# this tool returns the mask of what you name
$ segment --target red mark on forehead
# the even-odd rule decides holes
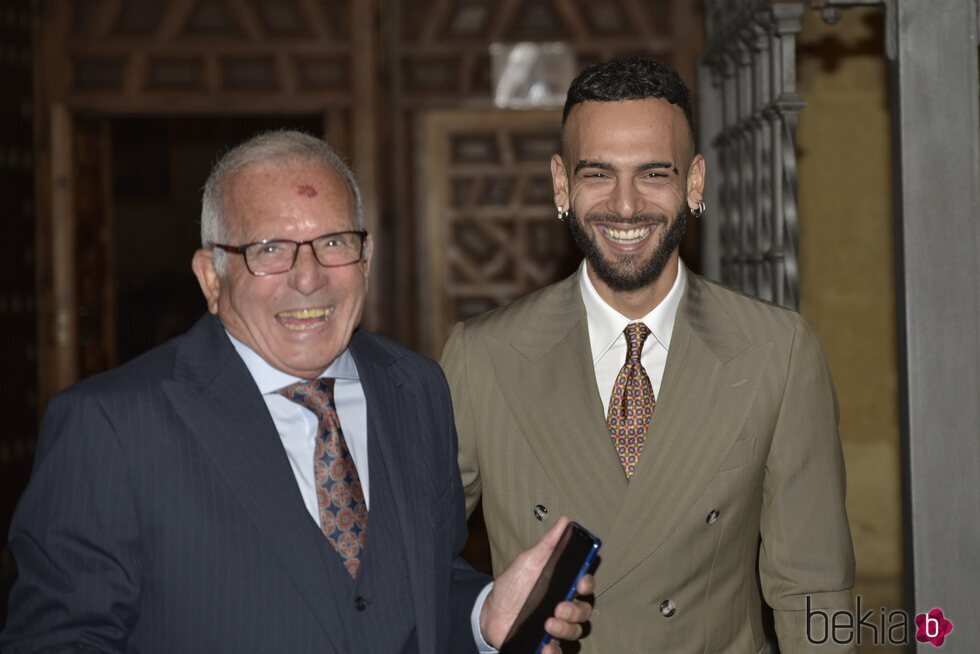
[[[308,184],[302,184],[297,187],[298,194],[303,196],[312,198],[317,196],[318,194],[314,187]]]

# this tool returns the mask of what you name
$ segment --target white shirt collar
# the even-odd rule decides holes
[[[579,285],[585,307],[592,355],[594,365],[616,341],[621,336],[626,326],[632,322],[643,322],[651,331],[651,336],[668,351],[677,310],[686,285],[685,267],[678,262],[678,273],[671,289],[663,300],[650,312],[638,320],[632,320],[621,314],[605,302],[598,294],[587,273],[587,263],[584,259],[579,269]]]
[[[256,352],[226,331],[227,335],[255,381],[260,391],[264,395],[274,393],[280,389],[303,380],[277,369],[271,365]],[[343,350],[320,376],[333,378],[358,380],[359,376],[353,358],[348,349]]]

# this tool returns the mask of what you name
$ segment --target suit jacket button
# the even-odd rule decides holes
[[[539,521],[543,521],[548,512],[548,508],[543,505],[539,504],[533,508],[533,513],[535,518]]]
[[[660,605],[660,612],[664,617],[669,618],[673,616],[676,612],[676,608],[673,602],[669,599],[663,601]]]
[[[354,602],[354,606],[357,611],[363,611],[367,608],[368,602],[364,597],[358,596]]]
[[[718,519],[720,515],[719,510],[715,509],[710,511],[706,519],[706,524],[714,524]]]

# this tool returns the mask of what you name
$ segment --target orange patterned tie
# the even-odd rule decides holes
[[[607,420],[608,429],[628,480],[632,477],[644,444],[645,434],[651,422],[656,402],[650,380],[640,361],[643,344],[651,332],[644,323],[631,323],[624,330],[628,347],[626,361],[618,375],[610,399]]]
[[[360,564],[360,555],[366,544],[368,513],[361,483],[341,429],[334,401],[334,378],[320,378],[307,382],[299,382],[279,390],[284,397],[311,410],[318,418],[318,430],[313,461],[321,530],[342,558],[345,567],[353,578],[357,577]]]

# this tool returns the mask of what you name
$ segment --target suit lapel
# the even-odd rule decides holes
[[[627,482],[609,437],[592,365],[586,317],[576,274],[555,286],[538,304],[525,329],[506,343],[487,338],[487,345],[498,385],[524,436],[542,468],[561,493],[573,516],[598,534],[608,533],[627,487]]]
[[[371,333],[357,332],[350,345],[367,403],[369,454],[372,480],[383,474],[389,483],[397,522],[387,527],[398,530],[404,550],[410,584],[413,591],[413,605],[417,607],[431,606],[433,594],[431,566],[422,564],[433,557],[434,552],[427,540],[429,533],[423,526],[429,524],[431,517],[429,509],[419,498],[427,496],[419,491],[420,486],[431,484],[420,467],[412,464],[419,456],[412,448],[419,446],[417,437],[426,427],[417,418],[417,409],[424,404],[414,398],[415,388],[408,383],[394,356],[374,342]],[[416,615],[416,634],[420,651],[433,651],[436,643],[435,626],[430,615]],[[372,547],[369,526],[368,547]]]
[[[752,347],[710,295],[704,282],[688,272],[688,285],[677,314],[660,395],[641,458],[603,552],[604,567],[596,592],[602,593],[625,576],[658,548],[682,519],[688,516],[693,504],[716,473],[740,431],[760,379],[760,372],[769,354],[769,345]]]
[[[199,322],[182,343],[178,353],[174,380],[162,381],[163,388],[178,413],[201,444],[284,569],[322,627],[325,635],[338,653],[345,650],[345,644],[338,641],[338,631],[331,622],[340,614],[336,606],[330,611],[324,611],[324,603],[335,603],[334,593],[324,592],[330,588],[325,556],[334,555],[306,510],[275,426],[253,380],[216,319],[208,317]]]

